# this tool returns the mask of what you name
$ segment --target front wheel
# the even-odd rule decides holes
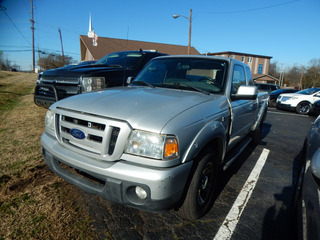
[[[213,203],[213,199],[214,191],[216,185],[217,179],[218,169],[214,161],[215,156],[216,156],[214,152],[205,151],[201,156],[187,192],[186,197],[183,204],[178,211],[178,214],[182,217],[189,220],[193,221],[205,215],[211,208]]]
[[[305,115],[309,114],[309,113],[311,109],[311,104],[308,102],[302,102],[298,104],[296,108],[297,113]]]

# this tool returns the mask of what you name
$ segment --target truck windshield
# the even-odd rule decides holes
[[[156,87],[175,88],[208,93],[222,93],[224,86],[227,70],[227,62],[222,60],[213,59],[191,58],[163,58],[161,59],[156,59],[150,62],[141,72],[132,83],[134,85],[147,85],[142,83],[147,83]]]
[[[115,52],[117,53],[112,53],[102,58],[95,63],[97,65],[103,65],[112,66],[125,67],[128,69],[132,70],[136,69],[139,65],[140,61],[142,60],[143,54],[138,52],[133,52],[135,53],[129,52]]]

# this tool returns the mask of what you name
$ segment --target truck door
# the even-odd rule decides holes
[[[232,117],[230,133],[230,138],[229,147],[232,147],[239,140],[246,136],[246,135],[250,130],[254,123],[256,119],[257,105],[257,100],[232,100],[231,103],[232,112]],[[234,65],[233,73],[232,78],[231,94],[235,94],[241,85],[250,85],[249,78],[247,81],[244,67],[240,65]]]

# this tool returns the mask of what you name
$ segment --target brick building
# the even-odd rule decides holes
[[[208,53],[207,55],[216,56],[220,56],[232,58],[241,61],[245,63],[250,67],[252,74],[253,78],[256,82],[263,83],[267,83],[278,84],[279,80],[269,75],[268,74],[271,56],[258,55],[238,52],[227,51],[225,52]]]

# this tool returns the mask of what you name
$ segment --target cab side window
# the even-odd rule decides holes
[[[251,72],[249,67],[246,67],[246,73],[248,84],[248,85],[252,85],[250,86],[254,85],[254,84]]]
[[[245,71],[243,67],[239,65],[235,65],[234,67],[232,81],[232,87],[231,92],[232,94],[236,94],[238,89],[241,85],[246,85],[246,82]]]

